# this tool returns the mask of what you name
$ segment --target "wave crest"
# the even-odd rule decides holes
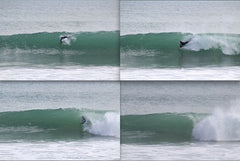
[[[198,34],[200,35],[195,35],[191,36],[190,41],[190,42],[183,47],[183,48],[194,51],[206,50],[215,49],[220,49],[224,55],[235,55],[240,54],[240,38],[233,35],[212,35]],[[187,35],[185,39],[189,39]]]
[[[226,111],[218,109],[214,111],[214,113],[210,116],[204,119],[197,124],[195,126],[192,133],[194,139],[204,141],[240,141],[240,113],[239,115],[240,110],[236,108],[231,108],[230,110]]]
[[[90,132],[91,134],[105,136],[109,136],[120,137],[120,115],[116,113],[111,112],[107,112],[106,114],[105,112],[103,119],[99,120],[93,120],[90,127],[87,127],[83,130]]]

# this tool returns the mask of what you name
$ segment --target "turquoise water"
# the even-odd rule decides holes
[[[120,151],[120,138],[119,95],[120,86],[118,82],[48,82],[0,82],[0,157],[3,159],[89,159],[118,159]],[[81,123],[83,115],[87,122],[83,126]],[[107,149],[103,151],[102,147],[103,143]],[[62,151],[60,155],[59,151]]]
[[[2,25],[0,27],[0,79],[5,80],[61,80],[98,80],[102,79],[107,80],[117,80],[119,76],[118,72],[119,60],[119,29],[118,25],[119,3],[115,0],[111,1],[105,0],[79,0],[81,1],[71,0],[66,3],[62,0],[53,0],[50,2],[46,0],[21,0],[17,1],[11,0],[2,0],[1,5],[0,14],[2,15],[0,19]],[[61,36],[68,36],[68,38],[63,40],[63,44],[59,44]],[[88,71],[93,74],[87,75]]]
[[[127,35],[121,36],[121,67],[148,68],[189,68],[210,66],[212,67],[239,66],[240,54],[240,38],[239,34],[210,34],[170,33],[148,33],[150,34],[145,34]],[[181,49],[179,47],[179,40],[185,41],[190,40],[190,42]]]
[[[239,97],[239,90],[240,86],[239,82],[187,82],[160,82],[121,82],[121,158],[127,160],[137,160],[141,159],[146,160],[186,160],[190,159],[195,160],[223,160],[228,159],[230,160],[239,159],[238,153],[239,149],[240,134]]]
[[[0,45],[1,59],[0,63],[1,67],[13,67],[11,66],[20,67],[37,67],[42,64],[42,68],[53,68],[56,66],[60,67],[69,66],[67,67],[76,66],[119,66],[119,62],[118,39],[119,32],[108,32],[87,32],[73,33],[59,32],[51,33],[45,32],[30,34],[21,34],[6,36],[0,36]],[[61,45],[59,40],[62,35],[69,35],[69,40],[64,40]]]
[[[239,73],[239,59],[240,50],[239,45],[240,39],[239,35],[240,22],[238,17],[240,16],[240,3],[236,1],[151,1],[121,1],[120,41],[121,61],[121,79],[126,80],[202,80],[216,79],[210,76],[215,75],[217,80],[233,79],[238,80],[240,76]],[[179,41],[190,41],[183,48],[179,48]],[[221,73],[227,73],[222,77]]]
[[[127,115],[121,116],[121,144],[160,144],[166,142],[182,142],[195,140],[192,136],[192,132],[195,123],[200,121],[209,115],[206,114],[188,113],[179,114],[177,113],[161,113],[157,114],[137,115]]]

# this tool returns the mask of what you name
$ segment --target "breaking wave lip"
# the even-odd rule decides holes
[[[189,39],[190,41],[189,43],[185,45],[184,49],[195,51],[205,50],[216,49],[220,49],[223,54],[228,55],[236,55],[240,54],[240,46],[239,48],[240,43],[240,39],[239,35],[237,38],[235,35],[231,35],[217,34],[216,35],[212,34],[206,34],[208,35],[202,34],[198,34],[200,35],[192,35],[191,37],[187,38],[189,36],[184,37],[184,39]]]
[[[167,113],[140,115],[129,115],[121,116],[121,120],[122,140],[120,140],[124,143],[131,143],[152,144],[156,144],[164,142],[177,142],[206,141],[213,141],[217,142],[222,141],[228,142],[229,141],[240,141],[240,120],[239,109],[232,110],[232,109],[226,111],[218,109],[211,114],[197,113]]]
[[[49,140],[57,140],[78,139],[87,137],[98,136],[106,136],[115,137],[119,138],[120,126],[117,122],[119,117],[119,113],[108,111],[103,111],[84,109],[66,108],[68,109],[43,109],[22,111],[18,111],[0,112],[0,140]],[[86,117],[87,123],[83,125],[80,124],[82,116]]]
[[[119,138],[120,136],[120,115],[118,113],[108,112],[106,113],[105,113],[102,119],[103,120],[99,120],[92,122],[90,127],[86,127],[85,126],[84,131],[88,131],[90,133],[95,135],[108,136],[113,136]]]
[[[218,109],[215,110],[213,114],[207,117],[194,126],[194,128],[192,134],[193,138],[197,140],[204,141],[240,141],[240,109],[235,107],[236,108],[230,108],[232,109],[226,111]]]

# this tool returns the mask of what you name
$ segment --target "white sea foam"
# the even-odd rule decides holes
[[[14,68],[16,67],[8,68],[2,68],[0,71],[0,80],[118,80],[119,78],[119,67],[112,67],[104,66],[100,67],[96,67],[70,66],[72,67],[64,66],[57,66],[59,67],[51,68],[28,68]]]
[[[121,80],[209,80],[210,77],[212,81],[213,80],[239,80],[240,78],[240,67],[236,67],[232,66],[234,67],[210,67],[212,68],[206,67],[187,68],[179,69],[170,69],[172,68],[166,69],[149,69],[129,68],[121,68],[121,74],[120,76]]]
[[[190,144],[184,143],[168,144],[146,145],[123,144],[121,144],[121,159],[126,160],[181,160],[239,160],[240,158],[239,153],[240,149],[239,144],[238,142],[224,143],[213,144],[213,143],[204,142],[198,143],[200,142],[195,142]]]
[[[1,160],[119,160],[119,139],[109,140],[99,140],[92,138],[87,140],[69,141],[57,141],[49,142],[45,141],[31,142],[20,142],[22,141],[14,142],[1,142],[0,151]],[[104,144],[104,149],[103,147]]]
[[[240,141],[240,109],[239,107],[235,107],[226,111],[222,109],[216,109],[211,116],[208,117],[203,120],[197,124],[195,126],[192,133],[193,138],[198,140],[207,141]]]
[[[108,112],[104,115],[103,119],[99,120],[91,120],[91,127],[86,127],[85,130],[95,135],[108,136],[120,137],[120,115],[117,113],[112,112]]]
[[[68,35],[68,37],[62,40],[64,46],[65,45],[71,45],[71,41],[72,42],[76,41],[76,37],[73,35]],[[59,39],[60,38],[64,36],[66,35],[60,35]]]
[[[184,39],[188,40],[188,39],[190,40],[188,44],[187,44],[182,48],[186,49],[196,51],[214,49],[221,49],[224,54],[229,55],[233,55],[240,54],[240,49],[239,44],[240,46],[240,41],[239,37],[219,35],[195,35],[190,38],[189,37],[189,36]]]

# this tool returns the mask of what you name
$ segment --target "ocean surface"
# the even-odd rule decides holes
[[[80,160],[103,160],[110,159],[114,160],[120,158],[120,117],[119,113],[120,109],[120,87],[118,82],[0,82],[0,158],[3,160],[13,160],[11,159],[24,160],[35,159],[40,160],[44,159],[57,160],[75,159]],[[81,125],[83,115],[87,120],[85,124]]]
[[[121,82],[121,158],[127,160],[217,160],[239,160],[240,130],[240,106],[239,98],[240,82],[201,82],[197,81],[195,82]]]
[[[120,6],[120,30],[121,74],[121,79],[125,80],[200,80],[218,79],[225,80],[234,79],[239,80],[240,76],[239,72],[240,68],[240,2],[238,1],[121,1]],[[190,41],[184,47],[179,48],[179,41]]]
[[[0,3],[0,19],[1,23],[0,30],[0,79],[3,80],[90,80],[117,80],[119,77],[119,28],[118,24],[119,10],[118,12],[119,4],[117,0],[69,0],[67,3],[63,0],[17,0],[2,0]],[[63,40],[62,45],[60,41],[61,36],[66,36],[67,34],[68,38]]]

